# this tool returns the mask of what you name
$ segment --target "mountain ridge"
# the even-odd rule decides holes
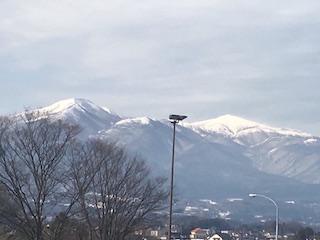
[[[106,109],[95,104],[89,100],[81,98],[71,98],[67,99],[61,100],[50,105],[36,110],[36,111],[43,112],[47,113],[53,117],[58,119],[62,119],[71,123],[79,125],[82,130],[81,134],[80,134],[82,138],[97,134],[101,130],[113,126],[115,122],[121,121],[121,117],[116,114],[106,110]]]
[[[314,184],[320,183],[320,178],[317,174],[320,170],[320,143],[319,137],[296,130],[281,128],[276,128],[231,115],[224,115],[217,118],[191,123],[185,123],[177,125],[176,146],[176,169],[177,183],[182,192],[190,195],[190,187],[197,190],[204,198],[211,194],[221,194],[228,192],[249,192],[261,190],[266,191],[276,191],[280,194],[280,189],[285,189],[285,185],[291,184],[299,192],[307,191]],[[130,153],[140,155],[145,158],[155,174],[164,175],[168,173],[170,164],[172,143],[172,125],[169,121],[153,119],[148,117],[135,117],[125,118],[113,113],[109,112],[86,99],[66,99],[58,102],[42,109],[57,117],[75,124],[79,124],[83,130],[80,137],[84,139],[94,137],[110,141],[115,141],[127,148]],[[203,185],[203,190],[197,188],[198,184]],[[221,180],[217,183],[211,180],[217,178]],[[210,186],[205,182],[213,182]]]
[[[200,125],[217,125],[221,124],[221,125],[225,126],[235,134],[236,134],[240,131],[252,128],[257,127],[263,128],[269,130],[277,131],[294,135],[298,135],[311,137],[314,135],[295,129],[289,128],[285,128],[273,127],[270,125],[260,123],[246,119],[242,117],[237,116],[230,114],[225,114],[214,118],[193,122],[188,122],[182,125],[189,127],[196,127],[208,130],[214,131],[214,129],[209,129],[213,127]],[[118,117],[120,121],[121,120],[132,119],[146,118],[152,120],[152,118],[146,116],[136,117],[129,117],[121,118],[117,113],[112,111],[106,107],[101,107],[95,104],[91,101],[87,99],[83,98],[70,98],[58,101],[48,106],[39,109],[40,111],[44,111],[55,114],[53,113],[63,112],[73,107],[78,106],[85,110],[89,106],[98,110],[102,110],[107,113]]]

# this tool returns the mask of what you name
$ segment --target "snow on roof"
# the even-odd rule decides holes
[[[222,239],[222,237],[217,234],[215,234],[209,238],[209,240],[218,239]]]
[[[198,227],[198,228],[193,229],[191,232],[192,233],[206,232],[209,230],[207,229],[203,229]]]

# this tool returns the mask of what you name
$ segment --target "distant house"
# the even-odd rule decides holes
[[[195,240],[203,240],[208,239],[206,238],[210,235],[210,231],[211,230],[207,229],[196,228],[192,230],[190,235],[190,239]]]
[[[166,240],[167,238],[167,229],[159,226],[158,227],[154,227],[146,229],[144,235],[148,240],[155,239],[162,239]]]
[[[217,234],[214,234],[213,236],[208,239],[210,240],[223,240],[222,237]]]
[[[150,230],[150,236],[155,237],[159,237],[160,235],[160,231],[158,230]]]

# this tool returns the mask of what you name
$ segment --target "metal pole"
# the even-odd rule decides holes
[[[169,220],[168,237],[169,240],[171,240],[171,233],[172,221],[173,197],[173,190],[174,172],[174,166],[175,148],[175,135],[176,125],[177,121],[173,121],[173,137],[172,154],[171,171],[171,175],[170,192],[170,205]]]
[[[278,240],[278,235],[279,221],[279,209],[277,204],[275,204],[276,208],[276,235],[275,240]]]
[[[276,209],[276,220],[275,225],[276,223],[275,230],[275,240],[278,240],[278,236],[279,224],[279,208],[277,203],[276,202],[276,201],[269,197],[262,194],[249,194],[249,196],[254,197],[261,197],[266,199],[273,203]]]

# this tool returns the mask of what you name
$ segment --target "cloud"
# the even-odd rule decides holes
[[[0,80],[3,90],[1,108],[3,112],[17,111],[25,105],[43,105],[65,97],[79,96],[86,97],[103,105],[107,105],[117,111],[132,115],[146,115],[163,118],[171,111],[187,112],[196,120],[212,117],[229,112],[251,118],[268,121],[277,125],[283,124],[317,133],[320,133],[314,126],[318,125],[320,116],[314,103],[319,100],[318,96],[320,23],[320,2],[313,0],[303,3],[297,0],[274,1],[248,0],[243,1],[221,0],[165,0],[161,1],[149,0],[133,1],[68,0],[64,1],[56,0],[32,0],[25,2],[18,0],[3,0],[0,4],[0,51],[1,75]],[[12,91],[20,94],[12,100]]]

